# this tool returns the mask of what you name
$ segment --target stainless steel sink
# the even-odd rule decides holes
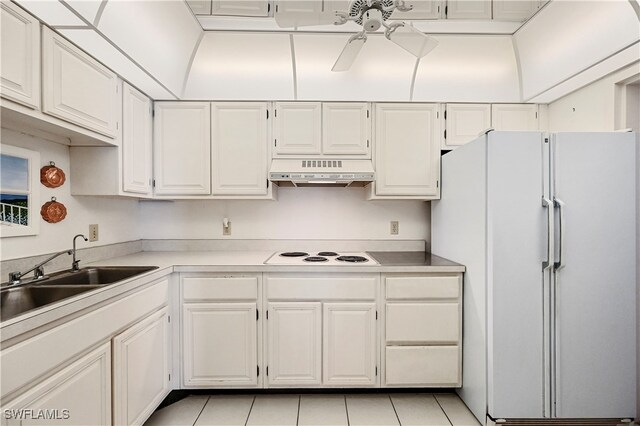
[[[158,268],[154,266],[136,267],[87,267],[75,272],[67,271],[51,274],[49,278],[24,285],[7,286],[0,288],[0,321],[8,320],[24,313],[77,295],[86,292],[112,284]]]
[[[65,271],[50,275],[48,279],[40,282],[39,286],[88,284],[95,285],[107,285],[159,268],[155,266],[150,266],[140,267],[136,266],[130,267],[112,267],[91,267],[83,268],[75,272]]]
[[[21,314],[47,305],[100,287],[99,285],[50,286],[34,285],[29,285],[3,289],[0,292],[1,309],[0,310],[0,320],[5,321]]]

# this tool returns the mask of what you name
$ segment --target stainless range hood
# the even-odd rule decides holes
[[[371,160],[317,158],[315,159],[273,159],[269,175],[269,180],[278,186],[287,187],[308,187],[331,186],[335,187],[364,186],[373,181],[375,176]]]

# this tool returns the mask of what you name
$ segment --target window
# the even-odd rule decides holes
[[[8,237],[30,235],[37,235],[39,228],[38,206],[39,201],[39,176],[40,156],[38,152],[3,144],[0,148],[0,237]]]

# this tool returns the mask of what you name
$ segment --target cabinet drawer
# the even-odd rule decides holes
[[[409,385],[432,386],[460,386],[459,346],[436,346],[430,347],[420,346],[418,347],[386,347],[386,385]]]
[[[386,341],[390,344],[402,344],[433,343],[442,344],[451,343],[456,344],[459,339],[459,303],[387,303],[386,308]]]
[[[238,300],[256,300],[258,296],[258,278],[254,276],[252,277],[185,277],[182,279],[183,291],[183,300],[227,300],[231,299]]]
[[[427,298],[434,299],[451,299],[458,298],[460,294],[460,275],[436,275],[434,276],[420,276],[386,277],[386,295],[387,299],[423,299]]]
[[[301,276],[270,276],[266,278],[268,300],[320,300],[376,300],[377,276],[373,275],[369,276],[319,276],[314,274]]]

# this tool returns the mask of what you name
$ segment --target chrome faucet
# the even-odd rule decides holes
[[[73,239],[73,248],[70,250],[65,250],[58,252],[24,272],[17,271],[9,273],[9,285],[13,285],[24,284],[42,280],[46,278],[44,272],[43,266],[47,263],[61,255],[66,254],[72,255],[72,264],[71,271],[78,271],[80,259],[76,259],[76,242],[77,238],[82,237],[85,241],[89,240],[82,234],[77,234]],[[33,277],[23,282],[22,277],[33,271],[34,273]]]
[[[76,240],[79,236],[83,238],[85,242],[89,239],[82,234],[78,234],[73,238],[72,259],[72,266],[71,271],[75,272],[79,270],[79,264],[80,260],[76,258]]]
[[[44,265],[59,256],[65,254],[72,255],[72,250],[65,250],[56,253],[42,262],[39,263],[30,269],[24,272],[11,272],[9,275],[9,285],[15,285],[23,283],[22,278],[23,276],[28,274],[34,270],[34,275],[32,279],[28,280],[28,282],[32,282],[41,280],[45,278],[43,265]]]

